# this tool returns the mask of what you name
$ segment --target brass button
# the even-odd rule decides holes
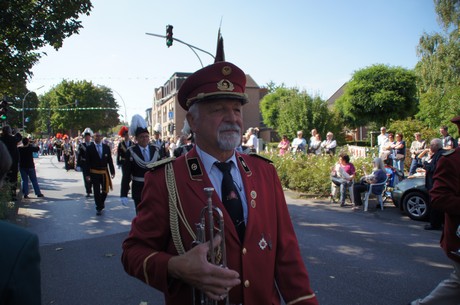
[[[247,279],[244,283],[245,288],[248,288],[250,285],[249,279],[248,281]]]
[[[245,255],[247,253],[247,249],[245,248],[242,249],[242,254]]]

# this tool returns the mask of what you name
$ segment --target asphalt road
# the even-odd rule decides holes
[[[451,266],[438,245],[440,231],[423,231],[423,223],[413,221],[402,215],[390,202],[383,211],[358,212],[332,204],[328,200],[302,199],[293,193],[286,193],[289,207],[303,257],[309,271],[311,283],[317,294],[321,305],[389,305],[406,304],[417,297],[424,296],[451,272]],[[135,213],[133,203],[127,208],[119,203],[119,192],[121,172],[117,171],[113,189],[106,202],[106,209],[102,217],[96,217],[93,199],[85,199],[82,174],[74,171],[66,172],[54,156],[43,156],[36,160],[39,183],[46,198],[40,199],[31,194],[31,199],[22,202],[18,219],[20,224],[39,236],[42,261],[42,304],[65,305],[145,305],[164,304],[162,294],[125,273],[120,262],[122,240],[126,237]]]

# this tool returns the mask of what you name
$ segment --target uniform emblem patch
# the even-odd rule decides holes
[[[197,158],[189,158],[191,159],[187,159],[187,162],[188,168],[191,178],[195,180],[201,178],[201,177],[203,174],[199,162]]]
[[[259,248],[260,246],[261,250],[265,250],[265,249],[268,245],[268,244],[264,238],[263,235],[261,239],[259,242]]]

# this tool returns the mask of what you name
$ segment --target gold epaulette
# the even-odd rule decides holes
[[[154,170],[159,167],[169,163],[175,160],[177,158],[175,157],[169,157],[171,158],[167,158],[148,164],[147,166],[150,170]]]
[[[257,157],[269,163],[273,163],[273,161],[267,158],[256,153],[250,152],[252,153],[247,154],[252,157]]]
[[[442,153],[443,156],[448,156],[454,153],[455,151],[455,149],[452,149],[448,150]]]

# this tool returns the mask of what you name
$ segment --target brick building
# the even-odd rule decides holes
[[[161,129],[161,134],[163,138],[171,137],[175,138],[176,135],[180,135],[183,128],[186,112],[178,103],[177,94],[179,89],[187,77],[193,73],[176,72],[167,80],[163,86],[155,89],[152,108],[147,110],[148,122],[151,134],[155,125],[159,124]],[[260,88],[250,75],[246,75],[247,80],[245,93],[249,96],[249,102],[243,108],[243,133],[250,127],[256,127],[261,128],[261,116],[259,108],[259,104],[262,97],[266,94],[266,90]]]

